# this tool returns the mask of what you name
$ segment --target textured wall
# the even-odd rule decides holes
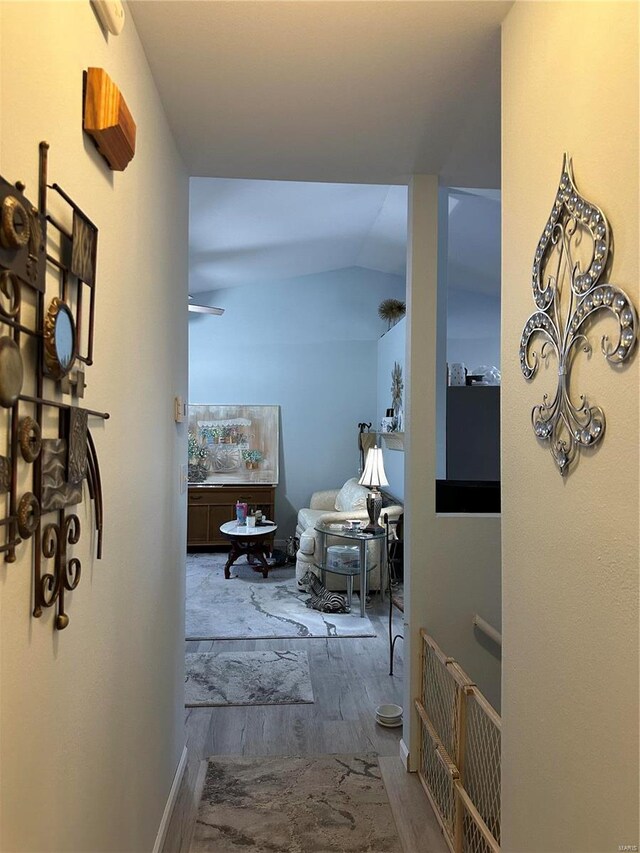
[[[638,453],[639,359],[616,371],[600,355],[600,335],[615,330],[602,321],[592,331],[593,356],[579,356],[570,382],[574,399],[583,394],[606,411],[608,431],[597,450],[585,453],[572,474],[562,480],[547,450],[535,442],[530,425],[530,409],[556,384],[555,360],[530,384],[519,371],[518,348],[522,327],[534,307],[529,279],[535,248],[554,199],[565,150],[572,154],[577,187],[604,210],[612,227],[615,244],[611,280],[625,289],[639,306],[638,227],[638,7],[635,3],[516,3],[503,25],[503,320],[502,332],[503,542],[503,849],[507,851],[604,851],[638,843],[638,720],[639,458]]]
[[[53,629],[53,608],[39,620],[32,619],[32,580],[29,542],[20,546],[18,563],[0,563],[0,681],[1,849],[7,851],[144,851],[152,848],[183,745],[183,634],[185,501],[178,491],[178,464],[186,458],[186,429],[173,423],[173,394],[186,394],[187,346],[187,177],[173,143],[131,18],[118,38],[104,37],[89,3],[0,3],[1,41],[0,170],[8,180],[25,179],[29,198],[37,200],[38,142],[44,138],[51,144],[49,178],[58,181],[99,226],[95,363],[87,372],[86,406],[112,413],[105,425],[91,423],[101,464],[105,509],[104,560],[91,559],[90,510],[87,499],[78,510],[85,532],[74,553],[82,559],[83,574],[79,587],[66,597],[71,624],[61,633]],[[110,172],[82,130],[82,72],[90,65],[103,66],[121,88],[138,127],[136,156],[123,174]]]

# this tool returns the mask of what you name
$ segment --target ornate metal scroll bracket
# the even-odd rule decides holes
[[[80,582],[81,572],[81,561],[75,557],[68,558],[66,546],[78,544],[80,537],[80,522],[78,516],[74,514],[66,516],[61,512],[61,524],[49,523],[44,529],[42,540],[42,554],[48,560],[53,560],[53,571],[41,575],[36,592],[36,605],[34,609],[34,616],[40,616],[44,607],[50,607],[57,603],[57,612],[55,625],[58,630],[64,629],[69,624],[69,618],[65,610],[65,590],[73,591]]]
[[[581,449],[593,446],[602,439],[605,429],[605,414],[599,406],[590,406],[586,396],[581,394],[578,405],[570,397],[570,378],[576,352],[581,349],[590,355],[592,347],[587,336],[598,312],[605,310],[614,316],[618,325],[618,339],[614,345],[605,334],[601,340],[601,351],[611,364],[618,365],[627,360],[634,350],[638,331],[637,313],[629,297],[621,288],[601,280],[610,270],[612,258],[611,230],[603,212],[579,193],[575,184],[570,157],[565,153],[561,177],[551,213],[536,248],[532,271],[532,291],[537,310],[529,318],[523,330],[519,350],[520,364],[524,377],[529,380],[535,376],[541,359],[555,353],[558,366],[558,384],[552,400],[545,393],[542,403],[532,409],[532,429],[538,439],[549,444],[550,451],[561,474],[565,474]],[[532,349],[533,338],[544,340],[539,353]]]

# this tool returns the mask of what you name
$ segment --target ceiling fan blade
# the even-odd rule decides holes
[[[205,314],[218,315],[223,315],[225,310],[226,309],[221,308],[197,304],[189,303],[188,308],[189,312]]]

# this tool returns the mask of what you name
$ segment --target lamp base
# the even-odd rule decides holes
[[[384,528],[382,528],[378,521],[382,508],[382,496],[380,492],[372,488],[367,497],[366,506],[370,521],[369,525],[363,529],[363,533],[377,533]]]

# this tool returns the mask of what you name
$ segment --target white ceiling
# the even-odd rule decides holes
[[[500,123],[500,69],[499,26],[512,0],[354,0],[322,0],[222,2],[207,0],[129,0],[131,10],[178,145],[191,175],[283,180],[399,184],[415,173],[439,174],[448,185],[499,187]]]
[[[189,292],[196,293],[257,282],[263,283],[356,266],[404,276],[406,263],[407,188],[403,186],[362,185],[193,178],[190,183],[190,269]]]

